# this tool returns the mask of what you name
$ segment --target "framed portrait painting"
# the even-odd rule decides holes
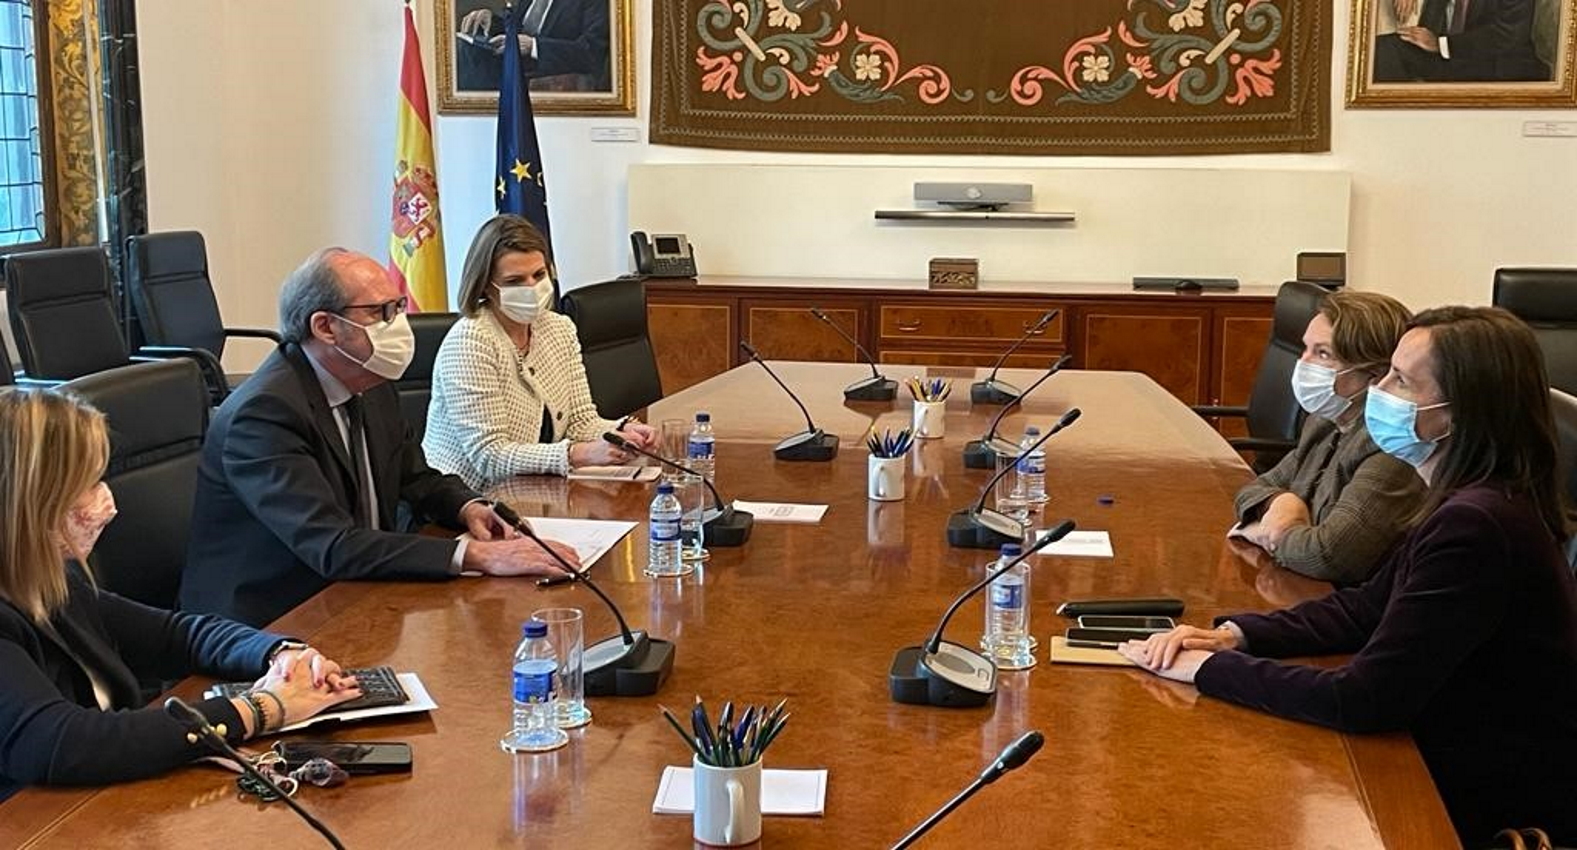
[[[530,81],[533,109],[537,115],[572,114],[635,115],[632,0],[435,0],[439,113],[494,114],[497,110],[506,14],[522,14],[518,48],[524,73]]]
[[[1577,107],[1577,74],[1574,70],[1574,53],[1577,49],[1577,0],[1359,0],[1354,4],[1350,35],[1347,104],[1354,107],[1465,107],[1504,108]]]

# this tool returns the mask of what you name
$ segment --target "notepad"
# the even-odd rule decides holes
[[[759,502],[749,502],[742,500],[735,500],[733,504],[735,509],[751,513],[757,522],[774,522],[815,524],[820,522],[828,507],[827,505]]]
[[[1113,649],[1082,647],[1069,647],[1064,636],[1059,635],[1050,637],[1049,660],[1053,663],[1075,664],[1105,666],[1138,666]]]
[[[629,465],[625,466],[588,466],[575,469],[569,472],[567,476],[568,480],[644,482],[649,482],[659,477],[661,469],[655,466],[644,466]]]
[[[826,786],[828,771],[824,769],[762,769],[762,815],[819,817],[824,814]],[[694,812],[693,768],[667,765],[662,775],[652,807],[653,814],[668,814],[687,815]]]
[[[1038,551],[1041,556],[1089,557],[1112,558],[1114,554],[1109,533],[1105,531],[1073,531],[1062,539]],[[1037,540],[1049,532],[1043,530],[1038,533]]]

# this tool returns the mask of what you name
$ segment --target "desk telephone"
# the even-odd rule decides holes
[[[630,236],[635,260],[636,272],[642,276],[664,278],[692,278],[698,276],[692,247],[683,234],[660,234],[650,237],[643,231],[634,231]]]

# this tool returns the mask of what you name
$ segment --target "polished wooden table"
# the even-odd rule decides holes
[[[767,766],[830,768],[825,818],[767,818],[762,847],[885,847],[954,794],[1025,729],[1040,729],[1048,741],[1036,759],[984,791],[929,835],[922,846],[1081,847],[1449,848],[1458,845],[1424,765],[1406,735],[1347,736],[1198,697],[1193,689],[1131,670],[1053,665],[1002,675],[994,704],[967,711],[897,705],[888,700],[886,673],[896,649],[923,641],[953,596],[982,576],[991,553],[948,549],[941,530],[948,513],[976,500],[988,473],[963,468],[959,449],[982,431],[996,408],[969,409],[967,387],[974,370],[929,370],[957,377],[944,440],[922,442],[910,458],[907,500],[888,504],[866,501],[865,429],[908,422],[909,402],[844,404],[839,390],[862,371],[846,365],[782,363],[780,372],[805,398],[819,425],[843,438],[840,456],[829,464],[775,463],[770,445],[800,427],[798,412],[754,365],[735,369],[653,406],[652,422],[709,409],[718,428],[718,483],[729,498],[830,503],[820,525],[757,524],[745,548],[719,549],[694,576],[654,582],[644,576],[644,524],[595,567],[595,575],[632,622],[678,644],[675,673],[656,698],[593,700],[594,722],[557,753],[509,757],[496,744],[509,723],[508,670],[520,623],[538,608],[571,604],[588,612],[588,641],[613,633],[612,618],[584,587],[541,589],[521,580],[463,579],[446,584],[342,583],[323,592],[276,624],[354,665],[389,664],[418,671],[442,708],[423,717],[335,729],[337,738],[411,741],[417,757],[412,776],[357,779],[339,790],[306,789],[299,798],[353,847],[675,847],[689,844],[690,819],[649,813],[663,764],[688,764],[687,750],[657,714],[659,703],[683,709],[697,693],[710,702],[789,700],[794,718],[768,754]],[[1324,591],[1224,541],[1232,494],[1250,475],[1218,435],[1149,379],[1134,373],[1067,372],[1052,379],[1006,421],[1009,436],[1079,406],[1084,418],[1048,444],[1049,523],[1065,517],[1112,535],[1115,559],[1038,558],[1032,580],[1032,626],[1043,646],[1068,624],[1051,613],[1059,601],[1077,596],[1174,595],[1187,600],[1190,623],[1239,609],[1265,609]],[[238,803],[226,774],[196,766],[155,779],[102,790],[28,790],[0,807],[0,846],[313,846],[316,839],[285,807]],[[514,481],[500,493],[524,513],[642,519],[650,488],[533,478]],[[948,635],[963,644],[978,640],[983,618],[978,600],[955,616]],[[1025,387],[1031,372],[1004,374]],[[918,370],[888,365],[895,378]]]

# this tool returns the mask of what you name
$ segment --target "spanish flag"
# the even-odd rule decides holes
[[[405,8],[405,34],[396,122],[396,153],[392,205],[389,274],[411,298],[411,310],[447,311],[448,297],[430,112],[421,53],[412,10],[408,2]]]

